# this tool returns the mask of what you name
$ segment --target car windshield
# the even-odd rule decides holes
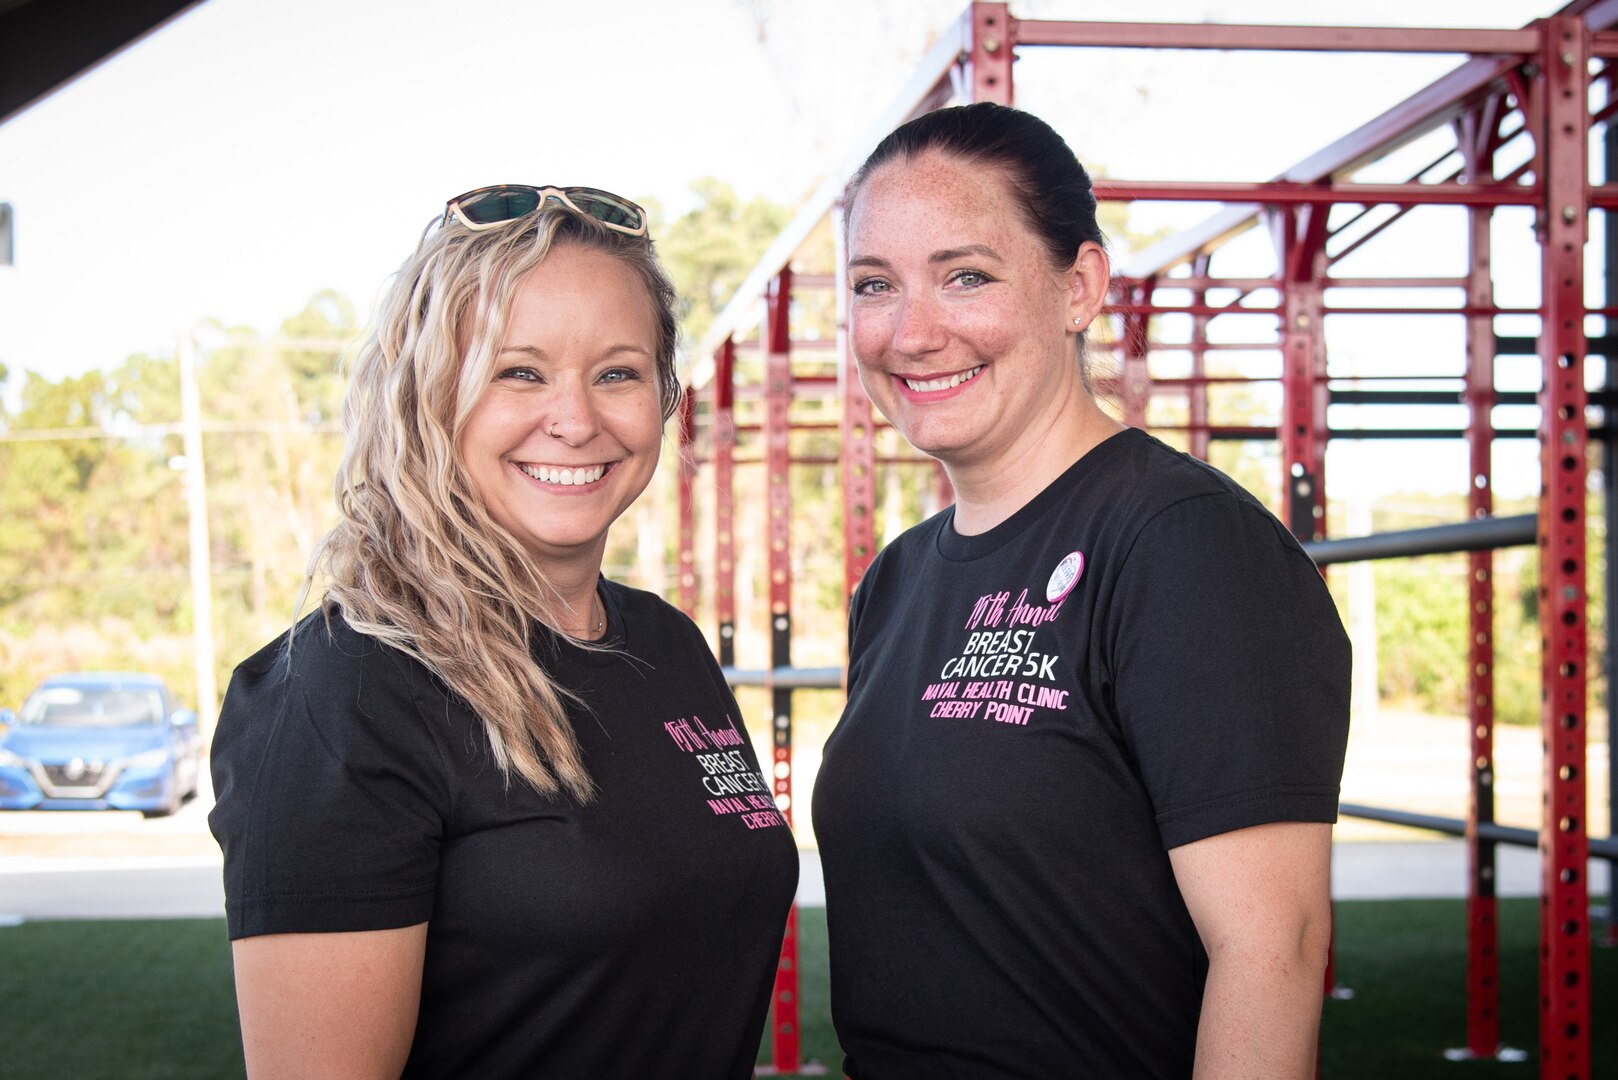
[[[37,691],[27,699],[18,718],[18,724],[59,727],[88,727],[109,728],[159,724],[163,716],[160,693],[149,689],[88,689],[73,687],[46,687]]]

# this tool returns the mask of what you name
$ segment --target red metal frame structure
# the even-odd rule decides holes
[[[1585,317],[1618,312],[1584,307],[1584,250],[1589,210],[1618,208],[1618,185],[1591,182],[1588,133],[1618,112],[1618,105],[1589,106],[1590,62],[1618,59],[1618,0],[1574,0],[1552,16],[1512,30],[1187,25],[1017,20],[1003,3],[974,2],[932,48],[909,85],[841,169],[825,180],[720,314],[699,352],[683,436],[687,447],[706,447],[715,478],[715,604],[721,661],[734,671],[736,630],[732,493],[737,431],[734,407],[738,393],[762,400],[770,588],[770,673],[775,789],[783,810],[791,811],[792,687],[826,684],[796,680],[791,664],[790,468],[818,458],[792,455],[791,431],[827,425],[793,423],[793,399],[829,380],[795,377],[791,324],[794,260],[812,230],[830,213],[840,239],[842,194],[848,178],[880,137],[910,116],[959,100],[1013,101],[1016,50],[1035,46],[1454,53],[1468,57],[1450,73],[1266,183],[1097,180],[1102,200],[1215,200],[1229,205],[1202,224],[1151,247],[1118,270],[1111,309],[1120,373],[1102,384],[1127,422],[1146,426],[1158,398],[1184,399],[1184,424],[1156,426],[1203,456],[1218,439],[1277,440],[1286,484],[1279,511],[1300,538],[1319,540],[1326,530],[1326,448],[1331,438],[1463,436],[1469,444],[1472,516],[1492,513],[1491,446],[1509,432],[1494,428],[1492,408],[1523,397],[1496,390],[1495,357],[1516,345],[1495,331],[1496,315],[1539,317],[1541,489],[1539,527],[1546,800],[1540,838],[1542,867],[1540,1075],[1580,1080],[1589,1076],[1590,991],[1585,779],[1587,674]],[[1491,554],[1469,555],[1472,751],[1469,850],[1467,1046],[1451,1057],[1495,1057],[1499,1048],[1493,841],[1479,834],[1493,819],[1493,570]],[[1370,315],[1454,315],[1466,326],[1465,377],[1454,391],[1365,390],[1332,377],[1327,364],[1326,319]],[[840,249],[830,275],[797,274],[797,286],[832,284],[837,289],[844,583],[851,592],[874,554],[875,471],[916,459],[877,457],[878,422],[857,383],[842,323],[844,287]],[[1217,423],[1209,388],[1247,377],[1208,375],[1209,324],[1234,312],[1276,319],[1276,344],[1280,362],[1281,413],[1277,427]],[[1467,207],[1468,273],[1456,279],[1353,279],[1332,274],[1333,266],[1415,207]],[[1534,207],[1542,256],[1541,306],[1508,310],[1495,304],[1488,229],[1495,207]],[[1335,431],[1328,423],[1333,403],[1445,404],[1467,407],[1465,430]],[[1420,136],[1452,132],[1454,147],[1401,183],[1359,183],[1357,173]],[[795,924],[789,929],[775,1005],[776,1070],[798,1069]],[[1269,278],[1216,277],[1213,265],[1226,242],[1256,225],[1267,228],[1277,258]],[[1460,303],[1393,306],[1330,302],[1345,290],[1447,289]],[[761,324],[762,388],[737,387],[739,335]],[[1153,379],[1151,357],[1159,347],[1190,354],[1189,377]],[[1190,343],[1154,341],[1155,316],[1189,316]],[[1496,165],[1499,150],[1521,138],[1533,146],[1529,160],[1507,172]],[[693,474],[682,490],[682,510],[691,514],[697,490]]]

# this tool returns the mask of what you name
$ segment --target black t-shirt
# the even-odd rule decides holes
[[[1092,450],[1028,504],[986,534],[960,536],[948,510],[906,533],[879,555],[857,591],[851,616],[847,709],[827,743],[812,805],[827,887],[834,1023],[855,1080],[1189,1078],[1208,959],[1175,882],[1166,850],[1217,834],[1271,821],[1334,821],[1348,719],[1349,647],[1317,568],[1275,518],[1229,478],[1137,431],[1124,431]]]
[[[547,635],[535,654],[552,677],[583,699],[569,714],[599,796],[589,805],[542,796],[516,776],[508,782],[493,761],[482,725],[423,665],[334,619],[330,633],[317,613],[298,627],[289,661],[284,636],[239,666],[224,703],[212,751],[218,801],[209,822],[224,851],[229,936],[384,929],[428,922],[420,1011],[406,1077],[617,1078],[624,1077],[744,1078],[751,1075],[797,870],[796,848],[764,781],[735,703],[707,646],[690,620],[651,594],[602,582],[611,652],[589,651]]]

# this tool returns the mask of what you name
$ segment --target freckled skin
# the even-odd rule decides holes
[[[650,298],[637,274],[609,254],[565,244],[554,249],[518,286],[491,381],[474,407],[459,440],[459,452],[470,479],[494,519],[516,537],[552,579],[574,580],[593,590],[609,526],[646,488],[659,459],[663,423],[655,371],[656,325]],[[581,487],[547,484],[522,473],[519,465],[573,468],[610,465],[601,480]]]
[[[1092,321],[1104,301],[1108,275],[1105,253],[1093,243],[1084,245],[1071,268],[1054,268],[1039,237],[1025,224],[1002,172],[930,150],[912,159],[894,159],[874,171],[858,192],[848,219],[851,342],[863,385],[873,402],[913,445],[943,462],[958,493],[957,529],[982,531],[1028,500],[1088,449],[1118,429],[1082,387],[1074,336]],[[962,375],[979,368],[978,375],[950,390],[919,394],[901,382]]]

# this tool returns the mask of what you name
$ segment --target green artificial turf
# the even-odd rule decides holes
[[[223,920],[177,920],[62,921],[30,922],[0,930],[0,1079],[25,1080],[213,1080],[244,1075],[230,961]]]
[[[1499,901],[1499,1028],[1501,1045],[1528,1052],[1527,1062],[1513,1064],[1496,1060],[1472,1060],[1459,1065],[1445,1060],[1444,1050],[1465,1048],[1467,1041],[1465,906],[1461,900],[1343,902],[1336,905],[1336,982],[1354,993],[1350,1000],[1327,1000],[1322,1020],[1322,1080],[1356,1080],[1363,1077],[1398,1080],[1452,1075],[1467,1080],[1538,1077],[1538,900],[1511,899]],[[1618,1077],[1618,1025],[1601,1021],[1618,1005],[1618,949],[1602,944],[1592,949],[1592,1077]],[[1606,924],[1596,923],[1596,941],[1607,941]]]
[[[64,1077],[80,1080],[210,1080],[243,1075],[227,946],[221,920],[35,922],[0,929],[0,1080]],[[1353,998],[1325,1003],[1322,1077],[1326,1080],[1418,1080],[1450,1074],[1472,1080],[1537,1077],[1537,901],[1511,900],[1500,902],[1501,1041],[1529,1052],[1527,1063],[1446,1063],[1442,1051],[1466,1043],[1464,905],[1458,900],[1341,902],[1337,906],[1337,984],[1354,990]],[[800,913],[802,1061],[818,1061],[836,1078],[840,1059],[828,1017],[824,911],[805,908]],[[1618,999],[1618,948],[1593,949],[1593,1016],[1610,1015]],[[1618,1025],[1593,1023],[1593,1077],[1618,1076]],[[768,1031],[759,1062],[773,1060]]]

